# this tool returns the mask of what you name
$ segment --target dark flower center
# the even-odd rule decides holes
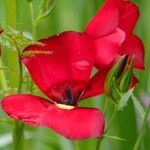
[[[66,82],[64,83],[62,83],[57,85],[52,88],[51,92],[51,96],[52,100],[54,100],[61,104],[71,105],[73,106],[77,105],[77,103],[81,96],[85,88],[85,84],[81,83],[83,84],[79,83],[80,84],[69,82],[70,83]]]
[[[69,105],[73,105],[74,101],[74,99],[72,91],[70,87],[66,87],[65,91],[66,97],[64,100],[65,103]]]

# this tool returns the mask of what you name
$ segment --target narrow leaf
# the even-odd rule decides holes
[[[126,140],[122,138],[116,136],[104,135],[103,136],[104,138],[108,138],[114,140],[122,141],[126,142]]]
[[[145,114],[143,123],[140,131],[134,146],[133,150],[139,150],[140,145],[144,135],[147,122],[149,116],[150,110],[150,104],[149,107],[147,109],[146,114]]]
[[[52,11],[55,7],[56,6],[57,0],[43,0],[41,4],[40,11],[38,16],[34,21],[35,24],[41,20],[42,19],[48,16]]]
[[[129,100],[131,95],[133,91],[133,89],[132,89],[127,92],[121,95],[121,99],[118,107],[118,111],[121,110],[127,105],[128,101]]]
[[[140,115],[143,121],[145,115],[145,111],[143,107],[140,103],[138,99],[132,94],[131,96],[135,107],[138,112]]]

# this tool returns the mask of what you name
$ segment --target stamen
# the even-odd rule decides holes
[[[68,104],[72,105],[74,101],[74,99],[72,91],[70,87],[67,87],[65,90],[66,97],[65,102]]]

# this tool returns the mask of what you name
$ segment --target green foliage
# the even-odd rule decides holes
[[[3,32],[0,36],[0,42],[2,46],[3,44],[3,46],[11,49],[15,51],[16,51],[16,44],[18,47],[18,49],[22,49],[26,47],[28,45],[34,43],[32,36],[32,34],[28,32],[24,31],[18,31],[8,26],[7,28],[6,26],[6,30],[5,28]]]
[[[39,14],[38,16],[34,21],[34,23],[36,23],[40,21],[42,19],[48,16],[54,8],[56,6],[57,0],[42,0],[42,1]]]

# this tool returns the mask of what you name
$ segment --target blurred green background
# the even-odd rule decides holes
[[[32,23],[32,18],[36,18],[39,12],[40,6],[42,0],[33,0],[33,4],[27,2],[27,0],[0,0],[0,22],[1,26],[5,27],[8,25],[18,30],[31,32],[38,39],[45,38],[51,35],[62,32],[68,30],[82,31],[88,22],[95,13],[101,6],[104,1],[102,0],[58,0],[56,6],[52,12],[45,18],[40,21],[36,27],[36,31]],[[127,106],[119,114],[113,122],[108,134],[126,139],[126,142],[122,141],[118,141],[106,138],[104,140],[102,143],[102,150],[132,150],[138,135],[138,132],[141,126],[141,116],[136,110],[133,104],[132,99],[130,99]],[[141,104],[144,105],[143,100],[150,100],[150,33],[150,0],[133,0],[139,7],[141,15],[134,32],[143,40],[145,48],[145,70],[141,73],[137,73],[138,78],[141,82],[136,86],[135,93],[136,97],[139,99]],[[26,126],[26,150],[73,150],[74,146],[73,142],[66,139],[58,135],[49,129],[47,128],[42,128],[32,127]],[[0,150],[11,150],[12,144],[11,136],[12,126],[11,124],[0,122]],[[11,70],[18,70],[17,65],[18,67],[16,54],[10,49],[4,49],[2,57],[3,65],[8,67]],[[10,90],[13,94],[17,86],[18,78],[15,72],[6,70],[5,73]],[[103,109],[104,101],[104,96],[99,96],[89,100],[83,101],[81,105],[88,106],[95,106]],[[150,150],[150,127],[147,125],[145,133],[141,143],[140,150]],[[96,139],[87,139],[79,142],[80,150],[95,150]],[[113,109],[111,102],[107,110],[106,120],[109,119],[112,114]],[[33,93],[40,94],[36,89]],[[0,92],[1,93],[0,97],[3,98],[3,92]],[[1,111],[1,117],[3,114]],[[25,91],[25,87],[23,90]]]

